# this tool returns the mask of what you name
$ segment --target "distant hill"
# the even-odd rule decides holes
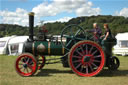
[[[79,25],[85,29],[92,29],[92,25],[94,22],[98,23],[99,27],[103,29],[103,25],[104,23],[108,23],[111,30],[114,35],[115,35],[120,32],[120,33],[124,32],[128,32],[128,18],[127,18],[120,16],[103,15],[102,15],[98,15],[100,16],[91,16],[89,17],[85,16],[81,17],[73,18],[67,22],[61,23],[62,22],[46,23],[45,26],[49,32],[49,34],[60,34],[61,30],[66,26],[70,24],[75,24]],[[0,24],[0,37],[14,35],[29,35],[28,27],[19,26],[19,25],[4,24]],[[37,34],[39,30],[38,26],[36,26],[35,28],[34,26],[34,31],[35,35]]]

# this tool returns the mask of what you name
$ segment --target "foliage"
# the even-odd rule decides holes
[[[104,15],[101,16],[101,15],[97,16],[91,16],[89,17],[85,16],[81,17],[73,18],[67,22],[61,23],[62,22],[46,23],[45,26],[47,30],[48,30],[49,34],[56,34],[56,35],[61,33],[61,30],[66,26],[70,24],[76,24],[81,26],[85,29],[90,29],[92,28],[92,24],[96,22],[97,23],[98,23],[100,28],[103,28],[103,24],[106,23],[108,23],[111,30],[114,35],[115,35],[120,32],[120,33],[124,32],[128,32],[128,18],[126,18],[122,16],[118,16]],[[20,25],[4,24],[0,24],[0,37],[15,35],[29,35],[29,29],[28,27],[18,26]],[[34,33],[35,35],[39,33],[38,32],[40,28],[37,26],[35,26],[34,29]]]

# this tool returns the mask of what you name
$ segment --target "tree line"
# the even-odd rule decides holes
[[[109,26],[113,34],[116,35],[118,33],[128,32],[128,18],[126,18],[122,16],[118,16],[104,15],[101,15],[97,16],[89,16],[91,17],[85,16],[74,18],[73,18],[67,22],[62,22],[64,23],[60,22],[48,23],[44,24],[45,28],[48,30],[48,34],[52,34],[52,35],[56,34],[56,35],[58,34],[59,35],[64,27],[69,25],[72,24],[76,24],[80,26],[84,29],[92,29],[93,27],[93,23],[96,23],[94,22],[98,23],[99,27],[103,29],[103,24],[105,23],[109,24]],[[29,27],[25,26],[22,26],[10,24],[0,24],[0,37],[15,35],[29,35]],[[34,29],[34,33],[36,36],[41,28],[39,26],[35,26]]]

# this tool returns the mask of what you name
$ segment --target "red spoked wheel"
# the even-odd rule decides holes
[[[35,58],[32,54],[28,53],[24,53],[19,56],[18,57],[16,60],[15,66],[17,73],[21,75],[22,76],[30,76],[34,74],[37,70],[37,62]]]
[[[39,56],[38,59],[38,70],[43,68],[45,64],[46,60],[44,56]]]
[[[102,46],[100,46],[96,43],[92,41],[84,40],[86,41],[81,41],[74,45],[70,51],[68,58],[69,58],[69,64],[73,72],[80,76],[89,77],[97,75],[103,68],[105,63],[105,58],[104,53],[101,47]]]

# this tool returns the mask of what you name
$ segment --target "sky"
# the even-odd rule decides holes
[[[49,22],[53,23],[52,22],[58,21],[62,22],[66,22],[72,18],[84,16],[89,16],[96,15],[94,16],[100,15],[104,15],[121,16],[128,17],[128,0],[0,0],[0,24],[16,24],[24,26],[28,26],[28,13],[30,12],[34,12],[35,14],[35,25],[38,25],[40,21],[44,21],[45,23]]]

